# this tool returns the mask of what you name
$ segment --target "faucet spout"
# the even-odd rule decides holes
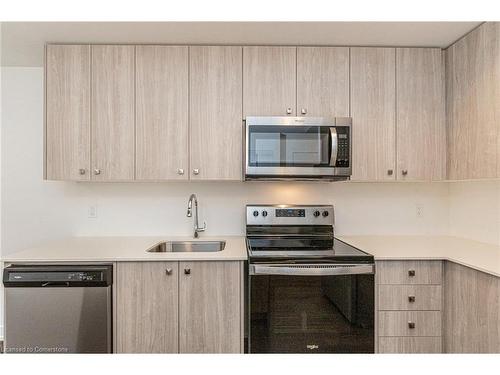
[[[192,210],[193,203],[194,201],[194,238],[198,238],[199,236],[199,232],[202,232],[206,230],[206,222],[204,222],[204,226],[203,227],[199,227],[198,216],[198,202],[197,198],[195,194],[191,194],[189,198],[187,212],[187,217],[192,217],[192,213],[193,209]]]

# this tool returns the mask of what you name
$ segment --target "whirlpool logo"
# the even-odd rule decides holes
[[[319,348],[319,346],[314,344],[310,344],[306,345],[307,349],[312,350],[320,349]]]

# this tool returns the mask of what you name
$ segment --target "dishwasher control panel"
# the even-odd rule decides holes
[[[10,266],[4,269],[3,281],[4,285],[13,287],[30,286],[42,286],[40,287],[57,286],[107,286],[112,284],[112,266],[57,266],[53,265],[47,266],[40,266]]]
[[[60,281],[103,281],[103,276],[102,272],[92,271],[94,272],[13,272],[9,273],[8,281],[53,281],[55,282]]]

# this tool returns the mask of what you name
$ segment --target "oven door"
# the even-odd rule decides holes
[[[321,178],[346,177],[350,176],[350,135],[349,126],[335,126],[335,120],[327,124],[323,119],[306,118],[254,117],[246,119],[246,169],[245,174],[247,179],[273,177],[290,177]]]
[[[346,265],[275,265],[250,264],[249,273],[249,323],[248,352],[253,353],[374,353],[374,264]]]

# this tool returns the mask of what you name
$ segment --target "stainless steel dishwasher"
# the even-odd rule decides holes
[[[5,353],[112,353],[112,265],[11,265],[4,268],[3,279],[5,290]]]

